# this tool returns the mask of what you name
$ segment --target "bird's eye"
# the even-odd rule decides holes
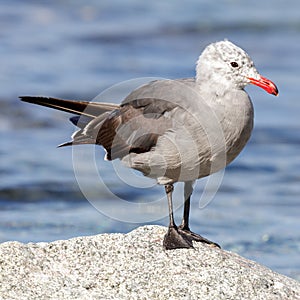
[[[232,67],[236,68],[239,67],[238,63],[234,61],[235,62],[232,62],[230,63]]]

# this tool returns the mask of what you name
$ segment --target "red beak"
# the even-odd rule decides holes
[[[250,83],[258,86],[262,88],[269,93],[274,95],[277,96],[278,94],[278,90],[275,84],[270,80],[262,76],[260,76],[260,79],[248,78],[250,81]]]

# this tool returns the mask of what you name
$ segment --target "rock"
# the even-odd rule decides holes
[[[82,237],[48,243],[35,243],[24,244],[17,242],[7,242],[0,245],[0,299],[203,299],[296,299],[300,299],[300,283],[287,277],[274,272],[254,262],[241,257],[236,254],[195,242],[195,249],[178,249],[170,251],[164,251],[161,244],[167,228],[159,226],[143,226],[127,234],[102,234],[94,236]]]

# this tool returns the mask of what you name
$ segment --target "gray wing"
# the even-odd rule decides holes
[[[70,144],[95,144],[102,145],[107,151],[106,159],[111,160],[124,157],[130,153],[141,153],[149,151],[156,145],[157,140],[160,135],[164,134],[167,130],[171,128],[171,120],[163,115],[165,113],[148,113],[148,104],[140,105],[138,106],[136,102],[122,105],[120,108],[110,112],[105,113],[89,122],[80,130],[73,135],[73,140]],[[153,109],[155,106],[153,102],[154,100],[160,108],[165,104],[158,99],[151,99]]]
[[[151,82],[137,89],[128,95],[121,104],[119,108],[95,118],[73,136],[72,144],[81,144],[86,143],[102,145],[107,151],[106,159],[111,160],[117,158],[121,158],[131,153],[142,153],[150,151],[156,145],[158,138],[169,130],[172,130],[172,112],[178,108],[178,103],[171,99],[177,96],[173,90],[174,81],[168,80],[160,80]],[[193,81],[189,78],[188,82]]]
[[[59,146],[65,146],[83,144],[96,144],[101,145],[107,150],[107,159],[110,160],[117,158],[121,158],[132,152],[137,153],[142,153],[150,151],[156,145],[158,138],[169,130],[172,130],[172,112],[180,107],[180,104],[185,102],[187,94],[185,90],[181,95],[181,87],[177,84],[194,85],[194,79],[182,79],[180,80],[162,80],[154,81],[140,87],[128,95],[120,105],[105,103],[65,100],[47,97],[25,96],[20,97],[22,101],[28,102],[41,105],[76,114],[77,116],[70,118],[73,123],[80,128],[72,137],[73,141],[65,143]]]

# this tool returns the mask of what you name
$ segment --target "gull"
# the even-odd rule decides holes
[[[246,52],[228,40],[223,40],[207,46],[197,60],[195,78],[189,78],[170,80],[154,80],[135,89],[119,104],[69,100],[38,96],[20,96],[22,101],[41,105],[75,114],[70,120],[80,129],[72,135],[72,140],[59,146],[90,144],[101,145],[106,151],[106,160],[120,159],[125,166],[142,172],[145,176],[156,179],[158,185],[164,185],[168,203],[169,215],[169,226],[163,241],[164,248],[168,250],[179,248],[193,248],[193,241],[205,243],[215,247],[221,246],[191,231],[189,224],[190,202],[195,181],[223,169],[236,158],[249,140],[253,126],[253,106],[249,96],[244,89],[248,84],[253,84],[263,89],[270,94],[278,96],[278,89],[273,82],[259,74],[252,60]],[[179,227],[175,223],[173,213],[172,194],[175,182],[184,182],[184,199],[183,218]]]

